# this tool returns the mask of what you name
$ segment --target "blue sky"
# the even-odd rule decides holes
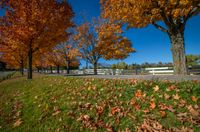
[[[154,28],[153,26],[149,25],[148,27],[139,29],[131,29],[127,31],[125,31],[125,36],[129,38],[131,41],[133,46],[136,50],[137,52],[132,54],[124,60],[122,60],[129,64],[136,63],[142,64],[140,63],[146,62],[155,63],[160,61],[163,62],[172,62],[172,57],[170,49],[170,42],[168,36],[164,33]],[[199,27],[200,21],[200,15],[198,15],[189,20],[186,26],[185,35],[186,54],[200,54],[200,25]],[[75,20],[75,22],[80,23],[81,19],[80,14],[86,14],[88,21],[92,17],[98,17],[100,14],[100,7],[99,0],[69,0],[70,4],[71,4],[76,15]],[[120,62],[120,60],[118,61],[110,60],[112,61],[108,61],[105,63],[113,63]],[[106,62],[103,60],[101,60],[101,62]]]
[[[135,48],[137,52],[132,54],[124,60],[122,61],[124,61],[129,64],[136,63],[140,64],[144,62],[146,62],[155,63],[160,61],[163,62],[172,62],[172,57],[170,49],[170,42],[168,36],[162,32],[154,28],[153,26],[149,25],[148,27],[140,29],[131,29],[127,31],[124,32],[125,36],[129,38],[132,42],[133,48]],[[200,15],[196,16],[189,20],[186,26],[185,35],[186,54],[200,54],[200,25],[199,27],[200,21]],[[99,0],[69,0],[69,2],[72,6],[73,9],[75,13],[75,17],[74,20],[76,23],[81,23],[82,19],[81,14],[85,14],[87,19],[89,20],[93,17],[98,17],[100,14],[100,7]],[[120,62],[121,60],[117,61],[116,60],[106,61],[102,59],[99,62],[112,64],[113,63]],[[81,67],[85,65],[85,62],[82,62],[82,66]],[[2,11],[0,11],[0,15],[3,15]]]

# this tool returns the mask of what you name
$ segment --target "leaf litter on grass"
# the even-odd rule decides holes
[[[56,124],[62,124],[73,130],[98,130],[110,131],[125,130],[130,131],[134,130],[143,131],[178,131],[199,129],[200,124],[199,113],[199,96],[192,87],[200,85],[198,83],[190,82],[172,83],[168,81],[164,82],[125,80],[115,79],[117,80],[98,79],[88,78],[84,79],[76,78],[57,78],[55,79],[46,77],[45,80],[36,80],[45,86],[45,87],[35,85],[33,89],[27,87],[22,91],[18,90],[19,92],[27,93],[26,91],[32,92],[34,95],[27,96],[24,94],[15,97],[18,102],[16,102],[13,108],[13,115],[14,117],[12,123],[13,128],[19,127],[23,124],[23,129],[27,126],[31,126],[28,123],[28,119],[22,118],[28,113],[20,113],[27,110],[25,108],[31,107],[35,110],[37,105],[37,108],[40,112],[37,119],[41,118],[40,124],[37,126],[44,125],[50,128],[55,126],[49,126],[50,122],[54,122]],[[32,97],[35,103],[35,104],[28,103]],[[55,82],[51,80],[59,81],[59,85],[54,85]],[[189,86],[191,92],[186,92]],[[62,127],[58,129],[62,132]],[[24,108],[23,105],[29,106]],[[6,87],[10,87],[8,83]],[[166,126],[165,122],[169,123]],[[50,81],[51,86],[48,85]],[[7,116],[3,114],[4,118]],[[4,100],[8,102],[10,100]]]

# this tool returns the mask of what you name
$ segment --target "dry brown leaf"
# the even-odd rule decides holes
[[[159,90],[159,86],[157,84],[154,88],[153,86],[154,92],[157,92]]]
[[[168,100],[171,96],[167,94],[164,94],[165,99]]]
[[[16,113],[16,117],[19,117],[21,115],[21,111],[19,111]]]
[[[146,114],[150,112],[149,109],[146,109],[142,111],[145,113]]]
[[[17,120],[13,125],[13,127],[17,127],[21,125],[23,122],[21,119],[21,118]]]
[[[195,105],[194,106],[195,109],[199,109],[199,107],[197,104]]]
[[[181,99],[178,105],[180,107],[184,107],[186,105],[186,101],[182,99]]]
[[[142,132],[149,132],[158,131],[162,131],[163,129],[162,125],[158,122],[154,120],[148,119],[144,119],[143,125],[142,123],[141,126],[137,127],[137,131]]]
[[[173,95],[173,97],[175,100],[179,100],[180,98],[181,97],[177,94],[175,95]]]
[[[194,109],[190,104],[188,107],[187,107],[190,112],[193,116],[199,116],[199,112]]]
[[[58,114],[62,111],[58,110],[56,111],[51,115],[54,116],[58,115]]]
[[[160,111],[160,114],[162,118],[166,117],[166,112],[164,111]]]
[[[187,117],[187,113],[186,112],[184,113],[180,113],[176,115],[179,117]]]

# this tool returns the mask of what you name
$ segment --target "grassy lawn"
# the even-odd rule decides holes
[[[185,82],[175,83],[166,81],[162,82],[154,81],[156,82],[149,81],[123,80],[114,79],[114,80],[83,78],[61,77],[53,77],[40,75],[36,75],[33,80],[26,80],[25,78],[21,77],[6,80],[0,83],[0,131],[81,131],[131,131],[142,131],[147,130],[168,131],[179,131],[187,130],[200,131],[200,83],[195,81],[191,82]]]

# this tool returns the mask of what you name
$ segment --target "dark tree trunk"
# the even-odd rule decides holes
[[[50,67],[50,73],[52,74],[53,73],[53,69],[51,65]]]
[[[86,61],[86,69],[88,69],[88,61]]]
[[[32,42],[30,42],[28,54],[28,77],[26,78],[31,79],[32,79],[32,53],[33,55],[32,51],[33,53],[32,48]]]
[[[171,49],[173,57],[174,70],[174,74],[177,75],[187,75],[186,59],[185,52],[184,36],[184,33],[178,32],[176,33],[170,34],[171,45]]]
[[[67,60],[66,63],[67,61],[67,74],[71,73],[70,72],[70,61]]]
[[[23,76],[24,74],[24,64],[23,60],[22,60],[20,68],[21,75]]]
[[[60,72],[60,67],[61,66],[57,65],[57,74],[61,73]]]
[[[97,62],[96,62],[93,64],[94,68],[94,75],[95,75],[99,74],[97,72]]]
[[[40,68],[38,66],[37,70],[38,74],[40,72]]]

